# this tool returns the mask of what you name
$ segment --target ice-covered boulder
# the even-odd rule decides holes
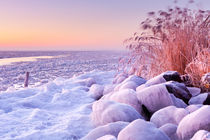
[[[188,111],[187,111],[183,108],[177,108],[174,106],[170,106],[166,107],[155,112],[152,116],[150,120],[153,123],[158,127],[160,127],[164,125],[165,124],[169,123],[173,124],[178,125],[180,121],[181,121],[184,116],[188,115]]]
[[[207,102],[208,102],[208,97],[210,100],[210,93],[201,93],[203,94],[199,94],[198,96],[193,97],[189,100],[189,104],[203,104]]]
[[[128,76],[128,75],[124,73],[121,73],[117,75],[116,76],[113,81],[114,84],[118,84],[124,81]]]
[[[201,89],[196,87],[187,87],[187,88],[192,96],[193,97],[199,95],[201,93]]]
[[[182,100],[178,98],[177,98],[172,94],[170,94],[170,96],[174,104],[174,106],[175,106],[179,108],[183,108],[187,107],[187,104]]]
[[[176,133],[177,127],[177,125],[169,123],[168,123],[164,125],[159,128],[159,129],[165,133],[171,140],[177,140],[178,138]]]
[[[153,123],[144,121],[145,120],[139,119],[132,122],[121,131],[120,132],[118,136],[118,140],[170,140],[168,136],[163,132],[156,127]]]
[[[130,89],[136,90],[136,89],[138,86],[135,82],[131,81],[126,81],[128,82],[124,82],[118,87],[119,88],[114,90],[117,90]]]
[[[146,80],[144,78],[134,75],[129,76],[127,79],[126,78],[123,82],[125,83],[131,81],[135,82],[137,86],[138,85],[139,86],[146,83]]]
[[[168,92],[172,94],[176,97],[183,100],[186,104],[187,104],[190,99],[192,96],[186,86],[182,83],[181,83],[170,81],[171,82],[166,82],[165,84],[168,91]]]
[[[109,94],[109,93],[113,91],[115,86],[112,84],[108,85],[106,85],[104,86],[103,95]]]
[[[175,71],[166,71],[159,75],[154,77],[154,78],[151,79],[146,82],[145,85],[148,86],[154,85],[162,83],[169,81],[174,81],[181,82],[181,79],[179,73]]]
[[[114,122],[121,121],[130,122],[137,119],[142,118],[143,120],[143,117],[131,106],[126,104],[118,103],[113,101],[103,100],[105,99],[94,102],[93,107],[92,105],[92,109],[91,118],[92,120],[95,125],[103,125]]]
[[[177,129],[177,134],[180,140],[188,140],[193,137],[194,134],[199,130],[203,130],[210,131],[210,107],[209,105],[205,105],[190,114],[186,115],[180,122]]]
[[[112,101],[115,101],[121,103],[127,104],[135,108],[137,112],[138,111],[140,114],[141,112],[141,104],[139,100],[137,98],[136,92],[134,90],[130,89],[125,89],[118,91],[108,95],[107,96],[106,94],[107,98],[106,97],[104,98]]]
[[[103,92],[104,88],[102,85],[94,84],[90,87],[89,92],[91,97],[97,100],[99,99],[103,96]]]
[[[195,133],[195,134],[192,138],[191,140],[210,140],[210,132],[203,130],[199,130],[199,131]]]
[[[195,111],[203,106],[203,104],[193,104],[188,106],[184,109],[186,110],[190,113],[194,112]]]
[[[97,139],[95,140],[117,140],[115,136],[110,135],[106,135]]]
[[[104,138],[103,136],[106,136],[105,138],[107,138],[106,140],[109,138],[111,138],[107,136],[108,135],[111,135],[115,137],[117,137],[120,131],[124,128],[129,124],[128,122],[124,122],[118,121],[119,122],[110,123],[106,125],[102,126],[100,126],[96,128],[89,132],[86,136],[81,139],[82,140],[95,140],[99,138],[103,139],[100,137],[103,137],[104,140],[105,140]],[[113,139],[109,139],[111,140]]]

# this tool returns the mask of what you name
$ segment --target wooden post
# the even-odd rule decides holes
[[[26,72],[25,82],[24,83],[24,87],[28,87],[29,74],[29,72]]]

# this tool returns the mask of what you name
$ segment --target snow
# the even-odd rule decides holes
[[[177,125],[169,123],[168,123],[164,125],[159,128],[159,129],[165,133],[171,140],[177,140],[178,138],[176,133],[177,127]]]
[[[86,73],[82,75],[73,77],[69,79],[58,78],[53,81],[46,84],[42,86],[34,88],[28,88],[16,90],[9,90],[5,91],[0,94],[0,139],[28,140],[28,139],[35,140],[39,139],[42,140],[58,140],[69,139],[76,140],[81,138],[94,128],[90,116],[92,105],[94,101],[91,97],[88,92],[89,88],[94,82],[101,85],[105,85],[112,82],[115,72],[113,71],[108,72],[96,71],[91,71],[93,72]]]
[[[208,93],[203,93],[201,94],[200,94],[191,98],[189,101],[189,104],[203,104],[207,98],[208,97]]]
[[[195,133],[195,134],[192,138],[191,140],[210,140],[210,132],[203,130],[199,130],[199,131]]]

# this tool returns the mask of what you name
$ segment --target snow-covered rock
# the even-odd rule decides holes
[[[92,107],[92,111],[91,116],[92,120],[95,125],[103,125],[114,122],[121,121],[130,122],[137,119],[142,118],[143,120],[143,118],[132,106],[125,104],[119,103],[112,101],[110,101],[102,99],[101,100],[94,102],[93,106]]]
[[[116,76],[113,81],[114,84],[118,84],[123,82],[128,76],[128,75],[124,73],[121,73],[117,75]]]
[[[82,140],[95,140],[99,138],[103,137],[104,140],[105,140],[103,136],[108,139],[109,137],[106,135],[111,135],[115,137],[117,137],[120,131],[124,128],[129,124],[128,122],[124,122],[118,121],[119,122],[110,123],[106,125],[102,126],[100,126],[96,128],[89,132],[86,136],[81,139]],[[111,138],[110,140],[112,140]]]
[[[166,107],[155,112],[152,116],[150,120],[153,123],[158,127],[160,127],[168,123],[169,123],[173,124],[178,125],[180,121],[181,121],[184,116],[188,115],[188,111],[187,111],[183,108],[177,108],[174,106],[169,106],[167,107]]]
[[[193,97],[189,100],[189,104],[207,104],[209,102],[210,104],[210,99],[209,101],[210,97],[210,93],[201,93],[203,94],[199,94],[198,96]]]
[[[116,137],[115,137],[111,135],[106,135],[97,139],[95,140],[117,140]]]
[[[177,127],[177,125],[169,123],[168,123],[164,125],[159,128],[159,129],[165,133],[171,140],[177,140],[178,138],[176,133]]]
[[[187,107],[187,104],[182,100],[178,98],[177,98],[172,94],[170,94],[170,96],[174,104],[174,106],[175,106],[179,108],[183,108]]]
[[[134,90],[130,89],[125,89],[115,92],[112,93],[105,96],[104,99],[105,99],[121,103],[127,104],[135,108],[136,110],[136,112],[137,110],[140,114],[142,110],[141,108],[141,104],[137,98],[136,92]]]
[[[153,123],[144,121],[145,120],[139,119],[132,122],[121,131],[120,132],[118,136],[118,140],[170,140],[168,136],[163,132],[156,127]]]
[[[148,86],[154,85],[162,83],[169,81],[174,81],[181,82],[181,79],[179,73],[175,71],[166,71],[159,75],[154,77],[154,78],[151,79],[146,82],[145,85]]]
[[[187,88],[192,96],[193,97],[199,95],[201,93],[201,89],[196,87],[187,87]]]
[[[90,87],[89,91],[90,95],[90,96],[96,100],[100,99],[103,95],[104,87],[102,85],[94,84]]]
[[[184,109],[186,110],[190,113],[194,112],[195,111],[203,106],[203,104],[193,104],[188,106]]]
[[[191,140],[210,140],[210,132],[203,130],[199,130],[199,131],[195,133],[195,134],[192,138]]]
[[[141,77],[134,75],[129,76],[128,78],[123,81],[125,83],[131,81],[135,82],[137,86],[138,85],[139,86],[146,83],[146,80]]]
[[[210,131],[210,118],[209,120],[210,114],[210,106],[206,105],[203,106],[190,114],[186,115],[180,122],[177,129],[177,134],[180,140],[188,140],[193,137],[194,134],[199,130],[203,130]]]

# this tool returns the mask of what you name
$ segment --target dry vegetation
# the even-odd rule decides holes
[[[125,41],[126,44],[131,53],[130,58],[126,62],[136,73],[141,76],[146,78],[150,78],[161,73],[165,71],[171,70],[178,71],[181,75],[187,74],[190,79],[192,85],[201,87],[200,82],[202,75],[210,71],[210,45],[209,47],[210,39],[210,11],[197,10],[193,10],[186,8],[174,7],[175,8],[170,8],[165,11],[152,12],[148,13],[148,18],[140,24],[144,32],[138,33],[134,33],[133,37],[130,38]]]

